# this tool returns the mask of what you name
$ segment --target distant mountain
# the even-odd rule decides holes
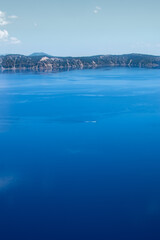
[[[42,57],[47,56],[45,57],[50,57],[52,56],[43,52],[34,52],[36,53],[32,53],[32,54],[28,56],[31,57]]]
[[[155,68],[160,68],[160,57],[156,56],[140,54],[136,54],[114,55],[102,55],[87,57],[54,57],[44,53],[34,53],[29,56],[19,55],[20,54],[15,54],[0,56],[0,70],[16,70],[14,69],[22,70],[45,71],[43,70],[52,71],[56,71],[74,69],[85,69],[105,67],[124,67]]]

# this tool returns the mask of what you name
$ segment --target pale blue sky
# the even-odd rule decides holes
[[[103,54],[116,54],[137,52],[160,55],[160,13],[159,15],[160,4],[160,0],[114,0],[110,1],[106,0],[83,0],[79,1],[73,0],[16,0],[2,0],[0,7],[0,54],[9,53],[18,53],[29,54],[33,52],[41,51],[60,56],[77,56]]]

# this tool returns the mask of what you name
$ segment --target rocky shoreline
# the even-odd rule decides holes
[[[103,67],[129,67],[150,68],[160,68],[160,57],[158,56],[147,55],[139,54],[114,55],[102,55],[87,57],[56,57],[50,56],[46,54],[36,56],[32,55],[29,56],[14,54],[10,55],[0,56],[0,71],[13,70],[20,70],[45,71],[43,70],[52,71],[60,71],[78,69],[87,69]]]

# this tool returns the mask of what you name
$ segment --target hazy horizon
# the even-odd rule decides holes
[[[33,54],[38,54],[42,53],[42,55],[47,55],[53,57],[76,57],[74,58],[79,57],[87,57],[102,56],[114,56],[118,55],[116,56],[127,55],[144,55],[155,56],[159,57],[160,55],[153,54],[141,53],[134,53],[128,52],[130,53],[114,54],[104,54],[88,55],[78,55],[80,56],[76,55],[78,56],[67,55],[63,56],[64,55],[53,55],[47,52],[40,51],[38,52],[33,52],[28,54],[16,53],[8,53],[4,54],[6,53],[2,54],[0,52],[0,56],[13,55],[18,55],[31,56]]]

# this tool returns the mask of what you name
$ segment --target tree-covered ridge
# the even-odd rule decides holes
[[[84,69],[102,67],[112,67],[116,66],[127,67],[132,67],[153,68],[160,68],[160,57],[158,56],[147,55],[139,54],[114,55],[102,55],[87,57],[55,57],[45,54],[41,55],[39,54],[35,54],[28,56],[15,54],[10,55],[0,56],[0,69],[3,70],[27,69],[30,70],[55,70],[80,69]]]

